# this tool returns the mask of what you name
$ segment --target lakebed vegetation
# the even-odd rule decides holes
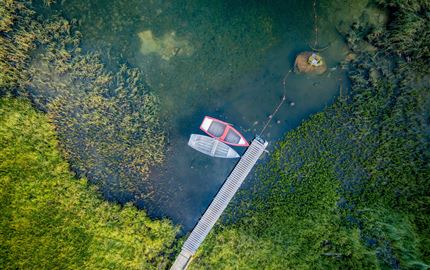
[[[103,0],[91,1],[74,0],[65,2],[61,7],[69,16],[79,18],[80,28],[85,34],[82,40],[84,45],[91,48],[102,47],[107,53],[102,56],[105,62],[116,63],[125,58],[146,73],[148,84],[160,94],[162,113],[169,122],[169,128],[177,124],[177,115],[184,118],[192,118],[196,107],[201,106],[202,102],[211,98],[229,87],[244,74],[263,64],[267,53],[275,45],[280,43],[280,23],[273,20],[274,5],[256,0],[228,2],[224,1],[172,1],[118,0],[105,4]]]
[[[248,199],[236,203],[234,214],[242,217],[229,223],[219,224],[199,252],[190,267],[196,269],[384,269],[388,268],[427,269],[430,263],[429,198],[429,86],[428,82],[429,40],[429,4],[425,1],[387,1],[378,2],[391,12],[387,28],[380,28],[358,21],[342,33],[351,48],[349,61],[351,88],[347,95],[345,91],[335,104],[315,116],[287,135],[265,165],[258,170],[258,182],[243,196]],[[104,201],[96,194],[101,190],[107,198],[112,197],[111,191],[135,189],[136,180],[147,179],[150,168],[163,160],[164,135],[158,119],[158,100],[147,88],[141,72],[122,64],[113,74],[106,71],[98,55],[83,52],[79,45],[81,35],[74,23],[60,17],[42,18],[33,11],[29,1],[6,0],[1,4],[0,91],[4,97],[0,103],[1,183],[0,268],[88,268],[137,269],[168,268],[177,230],[167,221],[153,221],[129,204],[122,207]],[[269,18],[262,32],[268,38],[259,42],[272,43]],[[230,40],[248,42],[249,35]],[[85,176],[99,187],[88,186]],[[231,38],[226,29],[223,39]],[[77,172],[78,181],[69,170]],[[35,112],[34,107],[46,113]]]
[[[165,136],[159,120],[158,98],[149,91],[139,70],[130,68],[124,63],[118,68],[116,73],[108,72],[97,54],[83,52],[79,45],[82,34],[75,29],[74,21],[69,21],[57,16],[48,19],[34,12],[29,1],[6,1],[2,6],[2,43],[0,63],[2,68],[0,84],[3,93],[28,97],[38,109],[46,112],[56,128],[62,148],[74,171],[98,185],[107,198],[124,200],[124,195],[139,188],[150,194],[151,184],[148,178],[151,166],[162,163],[164,158]],[[140,184],[144,179],[145,185]]]
[[[428,269],[430,264],[430,195],[430,150],[429,126],[430,106],[430,91],[428,67],[430,42],[429,1],[378,1],[382,7],[389,9],[390,17],[386,29],[374,28],[363,22],[358,21],[351,26],[345,37],[355,59],[349,64],[351,85],[348,96],[341,96],[334,105],[315,115],[287,135],[257,174],[258,179],[250,190],[243,192],[250,198],[238,203],[231,212],[244,217],[231,223],[220,225],[209,237],[193,262],[192,269]]]

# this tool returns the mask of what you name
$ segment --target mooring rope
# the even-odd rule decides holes
[[[319,45],[318,38],[318,19],[316,9],[316,0],[314,0],[313,3],[314,20],[315,39],[314,46],[316,48],[320,47],[317,45]]]
[[[269,115],[268,120],[260,132],[259,137],[262,135],[272,120],[279,110],[280,108],[286,100],[286,81],[292,70],[290,69],[283,79],[283,94],[282,98],[280,102],[271,115]]]
[[[314,0],[313,3],[314,22],[314,27],[315,37],[314,44],[312,47],[311,42],[308,42],[308,46],[315,52],[322,52],[329,48],[331,44],[331,42],[326,46],[322,48],[319,48],[319,35],[318,20],[318,16],[316,8],[317,6],[317,2],[318,1]]]

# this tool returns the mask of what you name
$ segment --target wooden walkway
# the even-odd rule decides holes
[[[187,268],[190,260],[206,237],[227,206],[230,201],[254,166],[261,155],[266,148],[268,143],[257,136],[252,142],[229,176],[191,233],[185,242],[180,253],[171,268],[171,270],[183,270]]]

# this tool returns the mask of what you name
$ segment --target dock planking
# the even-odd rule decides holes
[[[246,151],[234,168],[221,188],[201,218],[188,237],[170,270],[183,270],[187,269],[191,258],[195,253],[219,218],[235,194],[266,148],[269,143],[258,137],[256,137]]]

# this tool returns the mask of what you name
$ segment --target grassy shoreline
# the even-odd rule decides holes
[[[31,1],[6,0],[0,4],[0,140],[1,147],[0,158],[0,269],[156,269],[168,267],[178,229],[169,220],[151,220],[145,212],[137,209],[129,203],[122,206],[102,200],[101,196],[121,201],[123,193],[138,189],[144,196],[152,188],[148,177],[151,166],[163,162],[165,139],[159,119],[158,99],[147,89],[142,73],[123,64],[115,74],[107,71],[96,53],[83,53],[80,44],[81,33],[75,29],[75,22],[70,22],[58,16],[53,16],[49,20],[34,12]]]
[[[0,153],[0,229],[0,268],[5,269],[135,269],[156,269],[167,267],[178,228],[173,226],[169,220],[151,220],[146,214],[129,204],[122,206],[104,201],[95,187],[88,184],[85,178],[76,179],[58,149],[58,140],[53,125],[49,123],[47,116],[34,110],[27,100],[13,98],[1,98],[0,103],[0,142],[2,151]]]

